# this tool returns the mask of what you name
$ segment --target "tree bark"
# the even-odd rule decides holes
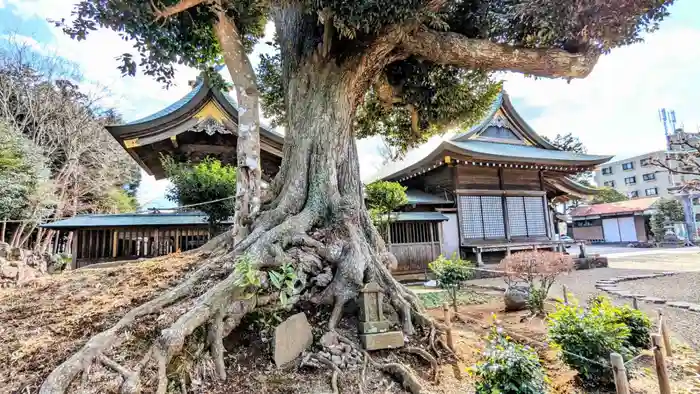
[[[259,125],[259,93],[253,68],[243,48],[242,38],[234,24],[220,11],[218,15],[219,19],[215,26],[215,32],[221,47],[226,65],[233,81],[236,92],[238,108],[237,145],[237,184],[233,233],[235,245],[248,236],[251,220],[258,212],[260,208],[261,179]]]
[[[404,50],[416,56],[430,60],[436,63],[453,65],[471,69],[481,69],[493,71],[510,71],[551,78],[561,77],[566,78],[584,78],[592,71],[599,57],[599,53],[570,53],[561,49],[547,48],[546,49],[517,47],[510,45],[497,43],[484,39],[471,39],[457,33],[437,31],[423,27],[407,35],[400,45]]]
[[[199,250],[209,256],[200,267],[180,284],[131,311],[112,327],[94,336],[80,349],[52,372],[41,387],[41,394],[65,393],[79,374],[88,372],[91,363],[101,363],[124,377],[121,392],[138,392],[140,380],[149,381],[157,393],[165,393],[169,385],[168,366],[173,358],[181,354],[187,341],[203,341],[214,361],[219,378],[224,378],[222,338],[237,326],[245,315],[260,305],[275,302],[279,294],[267,283],[256,289],[257,297],[244,297],[250,290],[240,283],[246,274],[239,272],[244,258],[260,276],[286,263],[293,263],[300,286],[290,298],[292,303],[300,300],[333,305],[327,327],[334,330],[342,316],[343,307],[347,301],[356,298],[365,283],[376,281],[383,289],[387,299],[399,315],[404,332],[408,335],[414,334],[414,322],[434,334],[436,330],[431,319],[425,314],[418,298],[393,278],[388,267],[396,263],[369,218],[362,196],[358,157],[352,127],[355,110],[363,96],[357,92],[366,91],[384,62],[390,61],[391,42],[381,42],[373,46],[373,57],[362,56],[342,63],[323,55],[322,48],[314,49],[286,64],[285,76],[287,125],[282,165],[257,216],[254,211],[255,203],[248,200],[249,211],[242,217],[252,221],[247,235],[232,243],[229,237],[216,237]],[[239,168],[247,172],[238,181],[246,191],[259,176],[257,129],[258,125],[257,90],[250,80],[236,83],[239,97],[239,136],[248,132],[248,140],[239,143]],[[108,352],[115,352],[123,341],[120,337],[145,315],[156,315],[155,321],[173,322],[168,327],[146,337],[146,346],[131,346],[121,352],[147,348],[137,366],[127,369],[113,362]],[[240,54],[240,40],[233,25],[222,17],[215,28],[235,83],[239,75],[252,77],[252,68]],[[145,364],[158,375],[150,380],[139,378]],[[192,335],[200,326],[208,332],[205,339]]]

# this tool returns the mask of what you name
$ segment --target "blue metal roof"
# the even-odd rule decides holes
[[[148,122],[168,115],[176,111],[184,106],[193,99],[203,86],[203,81],[200,81],[189,93],[177,101],[165,108],[157,112],[145,117],[125,124],[126,125],[133,125]]]
[[[572,161],[588,161],[607,160],[611,156],[599,155],[590,155],[566,151],[546,149],[534,146],[493,142],[474,140],[466,141],[449,141],[449,143],[459,148],[469,152],[493,156],[498,156],[514,160],[523,159],[559,161],[565,162]]]
[[[148,213],[116,214],[82,215],[67,219],[44,224],[41,226],[47,228],[62,229],[96,227],[129,227],[154,226],[202,225],[207,223],[207,216],[201,212],[185,212],[181,213]]]
[[[446,221],[450,219],[439,212],[395,212],[391,214],[391,219],[396,222],[419,221]]]
[[[433,195],[419,190],[413,189],[409,189],[405,192],[407,197],[409,205],[430,205],[447,204],[451,204],[452,201],[439,196]]]

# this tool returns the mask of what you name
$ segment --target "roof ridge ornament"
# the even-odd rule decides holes
[[[230,130],[222,123],[210,116],[208,116],[202,120],[192,127],[192,131],[197,132],[203,132],[212,137],[215,134],[232,134],[234,133]]]

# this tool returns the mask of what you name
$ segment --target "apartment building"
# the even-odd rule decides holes
[[[657,160],[664,162],[668,151],[662,150],[619,160],[611,161],[597,168],[594,175],[595,182],[599,186],[611,187],[631,198],[654,197],[667,197],[671,194],[670,190],[685,181],[686,176],[670,174],[665,168],[652,164]]]

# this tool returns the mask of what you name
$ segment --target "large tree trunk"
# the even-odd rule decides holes
[[[138,392],[141,388],[141,371],[148,369],[158,377],[155,390],[164,394],[168,386],[167,367],[181,353],[187,341],[202,340],[192,334],[201,326],[207,330],[206,342],[220,378],[225,378],[223,339],[238,325],[244,316],[258,306],[277,302],[280,293],[267,283],[257,290],[258,297],[242,297],[246,292],[242,259],[247,261],[266,278],[266,272],[290,261],[295,265],[299,285],[290,299],[292,303],[302,300],[333,305],[327,328],[334,329],[342,316],[343,304],[357,296],[362,285],[370,281],[378,281],[387,298],[399,314],[404,332],[409,335],[414,333],[414,324],[434,328],[432,321],[424,314],[417,298],[393,278],[388,267],[396,262],[370,221],[362,198],[358,158],[352,130],[353,114],[361,96],[357,94],[358,68],[338,66],[336,61],[314,54],[290,71],[287,86],[288,120],[282,165],[247,236],[236,244],[227,236],[217,237],[198,251],[209,255],[203,265],[179,285],[131,311],[109,329],[91,338],[88,343],[51,373],[42,386],[40,393],[62,393],[70,389],[72,382],[93,363],[100,363],[123,377],[122,392]],[[129,328],[148,315],[157,315],[158,333],[148,336],[158,338],[141,346],[129,346],[128,349],[148,349],[144,354],[118,358],[131,360],[128,365],[117,365],[110,355],[128,350],[120,347]],[[363,59],[363,64],[371,64],[371,59]]]
[[[244,50],[241,37],[235,26],[223,13],[219,11],[219,21],[215,26],[215,32],[222,49],[225,62],[233,81],[237,99],[238,109],[237,146],[237,182],[233,230],[234,244],[238,243],[248,235],[251,219],[257,214],[260,207],[261,177],[259,127],[259,93],[256,82],[254,70]]]

